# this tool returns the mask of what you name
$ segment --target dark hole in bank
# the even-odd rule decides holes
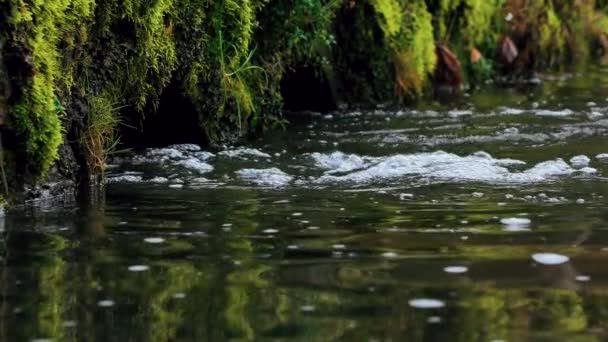
[[[191,143],[205,146],[208,142],[204,132],[199,123],[198,115],[193,104],[180,90],[177,86],[170,85],[162,92],[157,111],[147,110],[143,116],[133,109],[125,108],[121,114],[123,121],[120,130],[121,144],[123,148],[130,148],[139,149],[147,147],[162,147],[173,144],[180,144]]]
[[[333,88],[331,82],[320,69],[309,66],[299,66],[286,74],[281,83],[281,92],[284,102],[284,109],[291,112],[306,111],[328,112],[337,109]]]

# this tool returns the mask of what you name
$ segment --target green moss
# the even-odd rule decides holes
[[[535,24],[538,38],[536,51],[541,55],[541,58],[547,61],[548,65],[554,65],[560,60],[564,58],[565,49],[565,40],[563,32],[563,24],[555,10],[551,1],[547,1],[547,2],[533,9],[533,13],[536,13],[538,20]]]
[[[177,65],[176,50],[172,25],[169,17],[174,8],[174,0],[145,1],[141,0],[122,1],[118,0],[108,0],[98,2],[95,25],[90,30],[92,40],[90,54],[102,59],[108,69],[100,71],[94,63],[85,66],[91,87],[97,91],[120,89],[123,94],[124,104],[132,106],[138,111],[142,112],[148,103],[155,107],[163,88],[168,84]]]
[[[374,8],[379,25],[383,32],[386,45],[391,49],[395,72],[395,88],[398,96],[405,96],[420,95],[429,75],[434,69],[436,62],[435,48],[431,18],[424,1],[372,0],[371,3]]]
[[[60,68],[61,55],[57,45],[70,42],[65,38],[70,35],[91,15],[94,4],[93,0],[61,0],[47,1],[35,0],[31,1],[11,0],[9,4],[11,11],[9,23],[14,30],[20,32],[26,49],[32,56],[28,66],[31,70],[24,80],[21,91],[22,95],[10,111],[9,121],[22,143],[27,162],[26,168],[35,179],[43,175],[57,158],[57,150],[62,140],[60,117],[62,109],[56,94],[58,84],[69,79]]]

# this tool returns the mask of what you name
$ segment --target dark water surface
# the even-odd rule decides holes
[[[608,151],[608,69],[547,80],[537,87],[488,88],[448,103],[421,103],[416,109],[384,110],[327,115],[268,134],[248,147],[212,155],[188,146],[149,150],[114,161],[105,204],[87,208],[51,206],[7,212],[3,221],[0,340],[117,341],[604,341],[608,336],[608,158],[595,157]]]

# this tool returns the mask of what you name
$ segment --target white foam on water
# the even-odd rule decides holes
[[[171,145],[167,147],[170,149],[174,149],[178,151],[185,152],[196,152],[201,151],[201,147],[199,145],[193,144],[174,144],[176,145]]]
[[[192,153],[193,156],[200,160],[205,161],[214,157],[216,156],[213,153],[205,151],[199,151],[201,152],[196,152]]]
[[[363,158],[355,154],[347,154],[337,151],[330,154],[314,153],[310,155],[313,159],[317,167],[327,170],[326,173],[329,174],[347,172],[363,168],[369,164]]]
[[[534,111],[535,115],[540,116],[560,117],[564,117],[573,115],[574,113],[573,111],[568,109],[558,110],[553,110],[541,109]]]
[[[271,155],[263,152],[257,149],[251,148],[236,148],[238,149],[233,149],[222,151],[218,153],[219,155],[231,158],[241,158],[241,159],[249,157],[267,158],[271,158]]]
[[[139,183],[143,182],[143,180],[142,176],[128,175],[121,175],[117,176],[111,176],[107,178],[106,182],[109,183]]]
[[[584,167],[579,170],[576,170],[579,172],[588,175],[592,175],[597,173],[598,171],[597,169],[590,167]]]
[[[181,160],[176,162],[175,165],[176,165],[201,173],[205,173],[209,172],[213,170],[213,166],[210,165],[206,163],[195,158],[189,158],[187,159]]]
[[[443,301],[435,299],[425,298],[416,298],[418,299],[413,299],[408,302],[411,307],[419,309],[436,309],[445,307],[445,303]]]
[[[282,187],[288,185],[293,179],[293,177],[284,172],[277,168],[269,168],[267,169],[242,169],[237,171],[236,173],[240,178],[262,186],[278,187]]]
[[[513,217],[515,218],[504,218],[499,221],[505,226],[504,229],[506,231],[515,232],[524,231],[528,231],[531,220],[526,218],[519,218]]]
[[[452,118],[456,118],[464,116],[469,116],[473,114],[474,113],[470,110],[451,110],[447,112],[448,116]]]
[[[516,108],[504,107],[502,107],[499,113],[501,114],[508,115],[520,115],[526,112],[525,110]]]
[[[175,148],[155,148],[146,150],[146,156],[149,158],[154,158],[159,160],[180,159],[184,158],[184,151],[181,151]]]
[[[364,169],[337,176],[328,172],[316,180],[317,183],[340,182],[366,183],[376,181],[404,177],[421,178],[444,181],[473,181],[491,183],[534,183],[543,182],[559,176],[565,176],[576,172],[573,168],[561,159],[552,160],[543,162],[525,171],[510,171],[508,167],[526,164],[522,161],[511,159],[496,159],[485,152],[479,152],[463,157],[442,151],[411,154],[400,154],[377,159]],[[340,164],[335,164],[333,169],[338,170],[343,168]]]
[[[608,153],[601,153],[603,154],[599,154],[595,156],[596,159],[601,160],[608,160]]]
[[[155,177],[153,178],[148,180],[148,182],[153,183],[161,184],[168,183],[169,181],[169,179],[164,177]]]
[[[580,155],[573,157],[570,160],[571,165],[576,168],[580,168],[588,166],[591,160],[590,159],[590,158],[585,155]]]
[[[563,255],[552,253],[537,253],[532,255],[532,259],[536,262],[540,264],[547,265],[557,265],[566,263],[569,261],[569,257]]]

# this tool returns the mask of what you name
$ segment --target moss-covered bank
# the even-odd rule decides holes
[[[397,103],[421,96],[436,86],[458,87],[461,83],[475,84],[500,75],[520,75],[538,69],[557,68],[602,57],[608,45],[608,3],[598,0],[557,1],[553,0],[249,0],[0,0],[0,112],[3,184],[14,194],[21,193],[24,188],[50,180],[89,186],[102,182],[106,155],[118,145],[121,134],[146,134],[148,120],[158,114],[159,107],[180,107],[173,111],[164,110],[163,120],[178,123],[167,127],[179,127],[179,122],[196,122],[198,143],[230,142],[239,137],[284,123],[280,114],[294,87],[320,87],[329,94],[325,102],[367,105],[382,102]],[[162,98],[174,99],[164,104]],[[153,131],[157,134],[177,134]]]

